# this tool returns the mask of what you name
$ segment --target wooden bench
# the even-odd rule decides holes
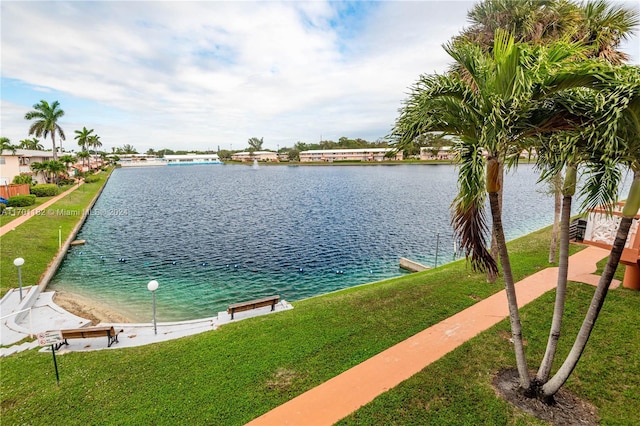
[[[116,332],[113,326],[102,326],[98,327],[92,327],[61,330],[63,341],[55,346],[57,351],[62,345],[68,345],[67,339],[87,338],[100,337],[106,336],[108,340],[108,348],[114,343],[118,343],[118,334],[124,330],[120,330]]]
[[[279,295],[272,296],[263,298],[229,305],[227,312],[231,315],[231,319],[235,318],[234,317],[234,313],[239,312],[250,310],[262,307],[271,306],[271,311],[275,311],[275,306],[279,301]]]

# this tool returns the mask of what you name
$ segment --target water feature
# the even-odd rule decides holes
[[[231,303],[274,294],[293,301],[339,289],[400,275],[399,258],[404,257],[433,266],[438,239],[438,264],[453,260],[454,252],[449,209],[456,188],[455,167],[446,165],[356,166],[281,166],[253,168],[239,165],[164,167],[130,168],[115,170],[78,237],[87,241],[87,245],[71,248],[51,286],[83,294],[106,303],[136,320],[150,321],[150,295],[146,287],[149,280],[157,280],[158,319],[162,321],[190,319],[215,315]],[[507,238],[511,239],[550,224],[553,218],[553,198],[536,190],[536,174],[532,166],[525,165],[506,180],[504,207]]]

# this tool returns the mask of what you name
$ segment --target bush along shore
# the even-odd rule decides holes
[[[2,419],[7,424],[63,422],[74,424],[94,423],[96,418],[107,424],[173,424],[177,423],[241,425],[418,332],[445,319],[502,289],[502,283],[487,284],[485,275],[473,273],[462,260],[435,269],[324,295],[293,303],[296,309],[226,325],[215,331],[148,346],[94,352],[70,353],[57,357],[61,383],[58,388],[50,355],[32,350],[2,359]],[[508,323],[506,319],[468,342],[343,420],[342,424],[546,424],[500,399],[491,384],[500,369],[515,366]],[[584,357],[568,384],[569,391],[594,405],[602,424],[634,424],[640,384],[640,362],[634,361],[640,345],[640,330],[629,325],[640,321],[640,293],[623,289],[611,291]],[[549,266],[547,262],[549,234],[548,228],[509,243],[516,280]],[[538,360],[543,356],[554,295],[552,290],[523,309],[528,354]],[[571,283],[567,306],[566,330],[575,330],[588,306],[593,287]],[[560,340],[559,352],[567,354],[569,338]]]

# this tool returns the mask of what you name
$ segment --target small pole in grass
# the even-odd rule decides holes
[[[437,233],[436,238],[436,243],[435,260],[435,266],[433,267],[437,268],[438,262],[438,258],[439,240],[439,233]]]
[[[61,248],[62,244],[62,239],[61,226],[59,226],[59,230],[58,234],[59,240],[59,249]]]
[[[55,348],[53,343],[51,346],[51,350],[53,358],[54,367],[56,376],[57,385],[59,386],[60,383],[58,370],[56,358],[55,353]]]

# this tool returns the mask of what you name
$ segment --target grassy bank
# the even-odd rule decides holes
[[[99,182],[84,184],[74,191],[39,214],[32,217],[27,221],[13,230],[0,237],[1,254],[0,259],[0,297],[6,293],[8,289],[18,287],[17,269],[13,264],[13,260],[18,257],[25,258],[25,263],[22,267],[22,280],[23,286],[36,285],[58,251],[59,239],[59,230],[61,230],[63,242],[80,220],[84,211],[105,183],[109,172],[101,172]],[[28,210],[19,214],[30,214]]]
[[[150,346],[84,353],[72,353],[57,357],[62,383],[56,387],[51,355],[30,351],[2,359],[2,424],[60,422],[75,424],[99,423],[110,424],[211,424],[240,425],[391,346],[502,289],[502,283],[486,284],[483,275],[472,273],[462,261],[432,270],[296,302],[293,310],[227,325],[216,331]],[[508,323],[504,321],[363,408],[343,422],[350,424],[539,424],[496,397],[489,384],[497,368],[515,366],[508,338]],[[640,363],[636,357],[640,343],[635,325],[640,318],[640,294],[618,289],[611,294],[584,359],[569,384],[571,389],[599,406],[605,424],[629,424],[630,407],[637,406],[640,387]],[[540,231],[510,243],[516,280],[547,266],[548,231]],[[528,306],[523,313],[528,350],[534,366],[541,357],[553,303],[551,293]],[[572,326],[586,308],[592,288],[573,284],[567,306]],[[565,338],[559,351],[568,351]]]

